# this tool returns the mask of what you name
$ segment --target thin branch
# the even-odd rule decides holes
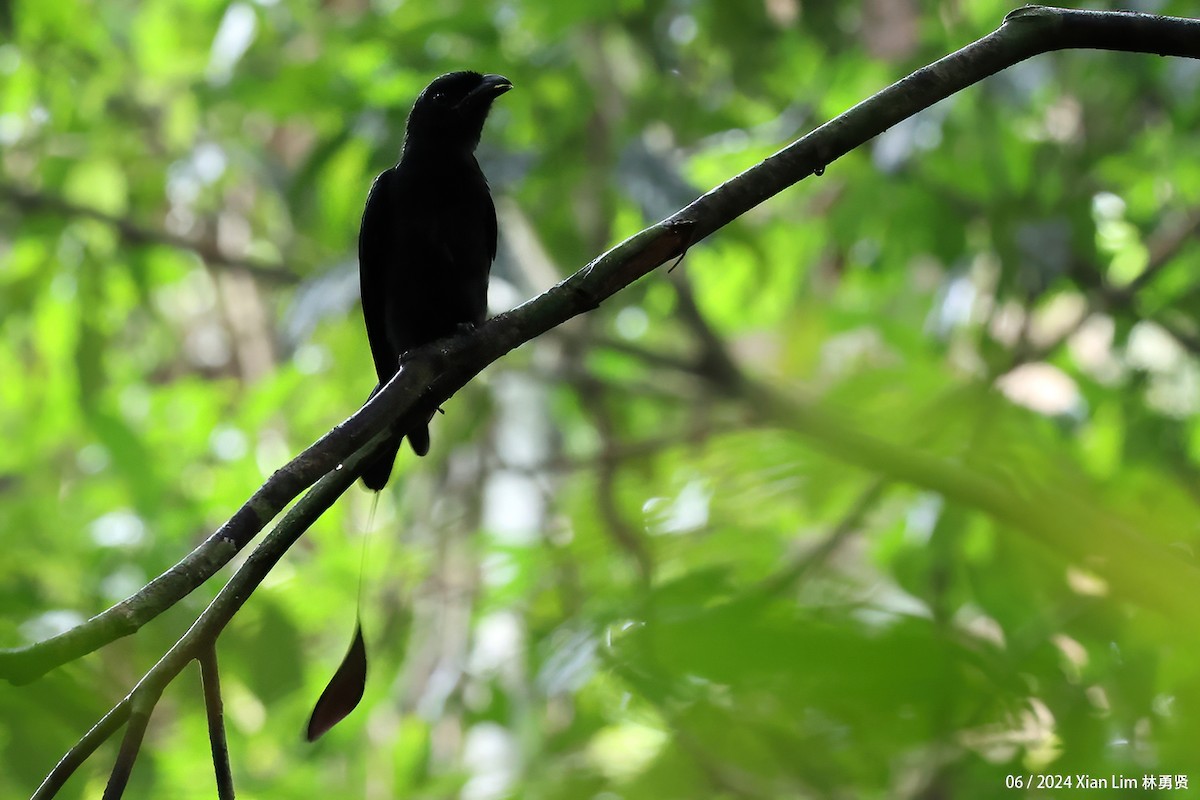
[[[812,570],[822,565],[842,544],[850,535],[859,530],[866,516],[876,505],[887,487],[886,480],[877,478],[872,480],[854,501],[836,526],[815,546],[765,579],[749,593],[751,597],[760,600],[780,595],[802,579]]]
[[[1082,289],[1096,293],[1098,303],[1104,310],[1130,310],[1137,314],[1138,295],[1159,277],[1200,230],[1200,208],[1192,208],[1180,217],[1172,216],[1165,220],[1145,238],[1148,254],[1147,265],[1134,279],[1124,286],[1111,286],[1100,266],[1090,263],[1072,265],[1071,275]]]
[[[695,377],[699,372],[699,366],[691,359],[652,349],[630,342],[614,338],[597,335],[591,338],[590,347],[607,350],[637,359],[646,367],[659,370],[667,369]],[[577,341],[575,337],[565,335],[561,338]]]
[[[1081,327],[1095,310],[1126,313],[1136,320],[1154,323],[1193,356],[1200,356],[1200,337],[1169,319],[1161,310],[1157,313],[1145,310],[1141,292],[1151,284],[1175,258],[1200,227],[1200,209],[1192,209],[1183,219],[1164,223],[1148,239],[1147,244],[1150,254],[1146,268],[1127,286],[1111,286],[1101,268],[1091,262],[1073,264],[1070,273],[1077,286],[1088,294],[1089,306],[1067,333],[1068,337]],[[1034,360],[1045,356],[1043,351],[1025,360]],[[1061,340],[1054,343],[1055,348]]]
[[[614,541],[636,564],[640,580],[646,587],[652,582],[654,571],[654,561],[641,530],[627,521],[623,515],[617,501],[616,468],[617,462],[609,456],[615,445],[614,422],[605,402],[603,386],[600,382],[580,376],[576,381],[577,394],[581,402],[593,418],[601,438],[601,457],[597,464],[595,500],[605,524],[605,529]]]
[[[157,699],[163,688],[175,678],[189,662],[211,647],[223,629],[292,544],[356,481],[360,465],[367,462],[387,444],[387,435],[378,435],[371,443],[348,459],[343,467],[329,472],[298,502],[293,506],[269,535],[260,543],[190,628],[120,702],[81,740],[57,764],[34,795],[32,800],[50,800],[80,764],[131,715],[134,704],[143,702],[142,698]],[[133,747],[128,732],[121,753]]]
[[[53,637],[25,647],[0,650],[0,677],[18,685],[29,683],[54,668],[83,656],[117,639],[134,633],[164,610],[171,607],[223,567],[242,548],[222,533],[238,527],[249,528],[243,536],[248,540],[261,529],[271,517],[256,519],[248,503],[233,519],[177,563],[137,592],[84,623]],[[254,497],[258,496],[270,485],[270,481]]]
[[[690,283],[684,275],[676,275],[671,279],[676,292],[677,306],[676,314],[692,331],[702,346],[695,370],[696,374],[707,380],[717,391],[727,395],[737,395],[745,380],[742,371],[727,349],[723,338],[714,330],[697,303]]]
[[[109,739],[130,716],[130,704],[127,697],[113,708],[68,751],[47,776],[32,796],[31,800],[47,800],[54,797],[77,768],[92,755],[99,746]]]
[[[529,477],[537,477],[550,473],[568,473],[594,470],[607,464],[618,465],[630,461],[648,458],[669,449],[690,444],[695,445],[715,436],[743,429],[741,425],[726,422],[703,425],[695,423],[663,435],[635,440],[627,440],[610,447],[606,446],[592,453],[577,457],[560,455],[529,465],[514,463],[498,456],[494,457],[497,468]]]
[[[93,651],[117,639],[132,634],[194,590],[224,566],[292,500],[371,439],[388,421],[389,412],[381,401],[374,399],[272,475],[228,521],[194,550],[139,591],[82,624],[56,636],[25,647],[0,650],[0,677],[18,685],[31,682],[50,670]],[[417,381],[390,395],[392,401],[415,403],[422,395]],[[428,411],[404,413],[388,426],[397,430],[416,423],[420,414]],[[435,402],[421,402],[421,410],[435,406]]]
[[[1148,255],[1147,267],[1126,286],[1116,291],[1124,296],[1132,296],[1151,283],[1195,235],[1200,229],[1200,208],[1192,208],[1181,218],[1169,218],[1161,224],[1147,237],[1146,244]]]
[[[224,726],[223,701],[221,693],[218,661],[214,643],[201,651],[198,661],[200,666],[203,690],[206,708],[210,745],[219,800],[233,800],[235,794],[230,761]]]
[[[93,207],[77,204],[61,196],[0,180],[0,199],[15,206],[23,213],[49,212],[60,216],[95,220],[111,227],[129,244],[160,244],[194,253],[206,263],[220,266],[241,268],[260,279],[273,284],[295,284],[300,277],[280,263],[257,259],[231,256],[223,252],[214,244],[145,226],[129,218],[111,214]]]
[[[154,707],[159,697],[159,693],[144,692],[134,697],[130,716],[126,724],[126,731],[102,798],[102,800],[120,800],[126,787],[143,740]]]

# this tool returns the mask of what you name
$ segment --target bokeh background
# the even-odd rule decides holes
[[[1042,773],[1176,777],[1194,771],[1200,730],[1196,624],[1125,596],[1109,578],[1140,569],[1136,555],[1071,557],[1039,536],[763,417],[737,374],[835,413],[854,430],[955,470],[1083,505],[1190,565],[1197,540],[1200,164],[1200,64],[1146,55],[1068,52],[1039,57],[938,104],[695,246],[673,273],[656,272],[592,313],[511,353],[444,406],[427,459],[402,454],[367,543],[363,614],[373,665],[363,706],[315,746],[301,741],[308,711],[349,644],[370,494],[356,487],[313,527],[241,612],[219,644],[235,778],[243,798],[918,798],[1058,795],[1005,791],[1006,776]],[[517,88],[497,102],[479,153],[500,208],[501,246],[490,299],[496,312],[534,296],[605,249],[909,72],[993,30],[1014,4],[987,0],[482,2],[459,0],[8,0],[0,10],[0,647],[22,645],[73,625],[135,590],[215,530],[271,472],[357,408],[374,382],[357,299],[355,247],[359,215],[372,177],[395,161],[411,99],[435,75],[464,67],[506,74]],[[27,796],[62,753],[152,665],[217,590],[215,580],[141,631],[25,687],[0,686],[0,796]],[[215,797],[198,676],[189,668],[158,704],[128,797]],[[74,778],[61,797],[99,797],[116,749],[110,742]],[[1188,14],[1193,4],[1141,0],[1138,10]]]

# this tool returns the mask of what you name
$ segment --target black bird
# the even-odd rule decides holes
[[[367,332],[379,382],[372,395],[397,373],[399,356],[410,349],[482,322],[486,312],[486,293],[490,267],[497,250],[497,221],[487,182],[473,154],[493,100],[513,87],[507,77],[473,72],[455,72],[438,77],[419,95],[410,113],[399,163],[377,177],[368,195],[359,234],[360,290]],[[305,736],[313,742],[355,708],[364,693],[368,659],[359,619],[352,645],[312,711]],[[376,492],[385,487],[402,440],[406,435],[415,454],[425,456],[430,446],[428,421],[398,436],[362,473],[363,484]]]
[[[488,278],[497,247],[497,221],[489,187],[474,154],[493,100],[513,87],[510,81],[501,75],[462,71],[439,76],[420,93],[409,116],[399,163],[378,176],[369,192],[359,234],[360,291],[368,337],[379,382],[372,395],[397,372],[399,357],[408,350],[484,321]],[[428,421],[399,435],[361,474],[365,486],[377,492],[385,486],[404,435],[418,457],[427,454],[430,443]]]

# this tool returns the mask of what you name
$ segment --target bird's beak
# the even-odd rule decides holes
[[[512,82],[505,77],[497,74],[487,74],[482,77],[480,84],[474,89],[458,104],[459,108],[473,105],[481,101],[490,101],[513,88]]]

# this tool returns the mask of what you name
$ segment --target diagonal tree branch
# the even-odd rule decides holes
[[[997,31],[894,84],[702,197],[668,218],[626,240],[539,297],[468,332],[407,354],[396,377],[360,410],[271,477],[234,516],[193,553],[134,596],[65,635],[25,648],[0,652],[0,675],[14,682],[27,680],[133,631],[203,582],[240,550],[291,500],[316,483],[252,554],[186,634],[120,703],[68,752],[34,797],[50,798],[78,765],[123,723],[130,723],[109,788],[115,798],[120,793],[138,748],[144,724],[160,692],[188,662],[202,654],[292,543],[354,482],[357,466],[384,441],[379,431],[403,429],[419,421],[491,363],[522,344],[587,311],[767,199],[826,166],[903,119],[1000,70],[1036,54],[1067,48],[1092,48],[1200,57],[1200,21],[1113,12],[1093,12],[1027,7],[1012,13]],[[982,510],[1074,558],[1096,551],[1108,554],[1111,563],[1097,567],[1125,596],[1194,623],[1187,587],[1194,586],[1200,572],[1119,521],[1109,520],[1043,487],[1023,486],[971,471],[968,466],[884,442],[861,433],[852,422],[763,387],[745,387],[765,421],[793,430],[842,459],[867,466],[881,475],[927,488]],[[1121,569],[1126,559],[1136,558],[1145,569]]]
[[[32,800],[46,800],[52,798],[76,769],[124,723],[129,725],[105,794],[106,799],[120,797],[138,751],[146,721],[163,690],[194,659],[203,658],[228,623],[292,545],[356,480],[360,465],[369,461],[386,445],[387,435],[377,435],[368,445],[357,452],[340,468],[330,471],[289,511],[275,528],[251,554],[190,628],[121,701],[59,761],[34,794]]]
[[[47,776],[32,796],[33,800],[43,800],[54,797],[73,773],[80,766],[130,718],[130,705],[128,697],[115,706],[70,749]]]
[[[756,206],[810,175],[822,173],[826,166],[906,118],[967,87],[1034,55],[1069,48],[1090,48],[1200,58],[1200,21],[1122,12],[1096,12],[1028,6],[1010,13],[998,30],[891,85],[758,164],[712,190],[668,218],[626,240],[541,295],[475,329],[408,354],[398,375],[356,414],[323,437],[271,477],[233,517],[197,549],[141,591],[69,632],[31,646],[0,651],[0,677],[21,684],[134,631],[208,579],[262,529],[283,507],[391,422],[400,430],[429,413],[491,363],[518,346],[589,310]]]
[[[371,439],[373,433],[389,425],[388,412],[383,403],[374,399],[347,420],[340,424],[271,476],[237,512],[202,544],[138,592],[78,626],[49,639],[25,647],[0,650],[0,677],[14,684],[28,683],[58,666],[132,633],[200,586],[236,555],[293,499]],[[401,403],[415,403],[421,395],[415,384],[400,389],[393,397]],[[392,427],[415,424],[420,412],[407,412],[392,423]]]

